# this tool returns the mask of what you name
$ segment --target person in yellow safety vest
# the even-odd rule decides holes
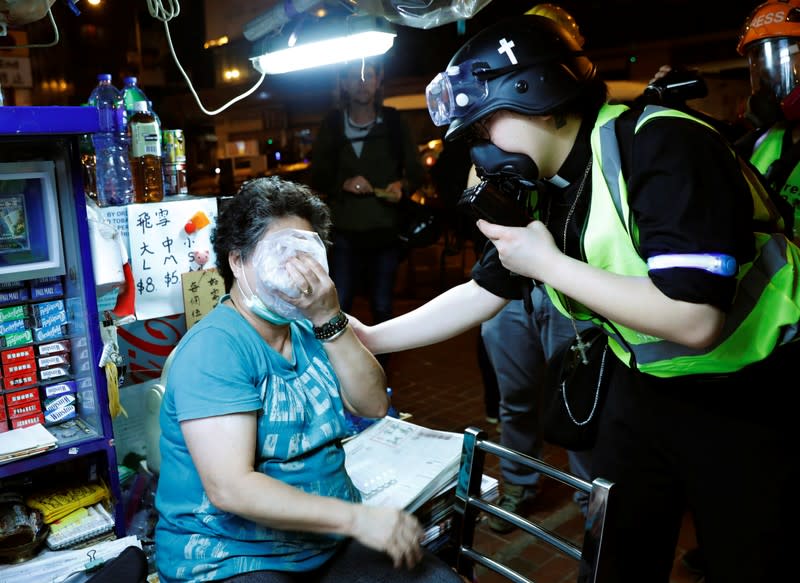
[[[609,344],[620,364],[613,369],[592,457],[592,474],[614,482],[618,497],[602,535],[615,549],[607,577],[616,583],[668,583],[685,511],[691,512],[706,562],[706,580],[739,583],[782,580],[793,567],[799,509],[787,499],[799,481],[790,379],[800,356],[800,272],[800,249],[781,233],[783,225],[756,175],[709,124],[678,110],[655,106],[636,109],[607,102],[607,87],[594,65],[564,28],[546,17],[530,15],[496,22],[469,40],[426,88],[429,111],[435,124],[448,127],[446,139],[470,138],[476,148],[494,147],[496,156],[505,155],[504,180],[515,175],[521,185],[542,180],[569,184],[539,202],[538,218],[521,228],[477,221],[506,271],[541,282],[566,317],[593,320],[609,334]],[[509,300],[473,280],[445,292],[414,311],[371,328],[354,321],[356,332],[370,350],[377,353],[431,344],[468,329],[496,314]],[[743,468],[733,478],[731,467]]]

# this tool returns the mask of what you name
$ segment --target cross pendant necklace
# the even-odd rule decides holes
[[[590,154],[589,161],[583,175],[574,199],[567,214],[564,224],[562,239],[562,247],[561,251],[566,255],[568,226],[573,217],[578,202],[583,191],[592,166],[592,158]],[[584,342],[578,330],[572,310],[569,296],[563,295],[565,308],[569,314],[571,323],[575,334],[575,342],[571,348],[573,351],[580,352],[581,361],[585,365],[589,363],[587,355],[587,350],[591,345]],[[550,217],[550,205],[552,202],[552,195],[548,203],[548,221]]]

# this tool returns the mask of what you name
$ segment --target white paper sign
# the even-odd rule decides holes
[[[217,202],[215,197],[201,198],[186,200],[127,205],[131,268],[133,273],[135,290],[135,311],[137,319],[142,320],[183,313],[184,309],[181,279],[181,274],[216,265],[216,258],[209,238],[216,222],[217,212]],[[208,252],[208,261],[203,265],[196,263],[194,255],[198,252]],[[185,228],[192,221],[194,228]]]

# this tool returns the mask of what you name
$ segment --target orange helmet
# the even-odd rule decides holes
[[[768,0],[755,8],[746,19],[740,35],[737,50],[741,56],[745,56],[749,46],[754,42],[766,39],[791,37],[800,38],[800,0]]]
[[[526,12],[526,14],[537,15],[543,16],[552,19],[566,29],[573,37],[578,44],[583,48],[584,42],[584,38],[581,34],[577,23],[573,16],[560,6],[549,3],[542,3],[535,6]]]

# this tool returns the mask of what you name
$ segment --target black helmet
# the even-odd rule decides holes
[[[452,58],[446,71],[437,75],[426,89],[429,111],[435,125],[450,125],[445,138],[454,139],[477,120],[496,110],[505,109],[532,115],[545,115],[580,94],[585,85],[595,77],[596,67],[583,53],[580,47],[570,32],[548,17],[536,15],[520,15],[492,25],[468,41]]]

